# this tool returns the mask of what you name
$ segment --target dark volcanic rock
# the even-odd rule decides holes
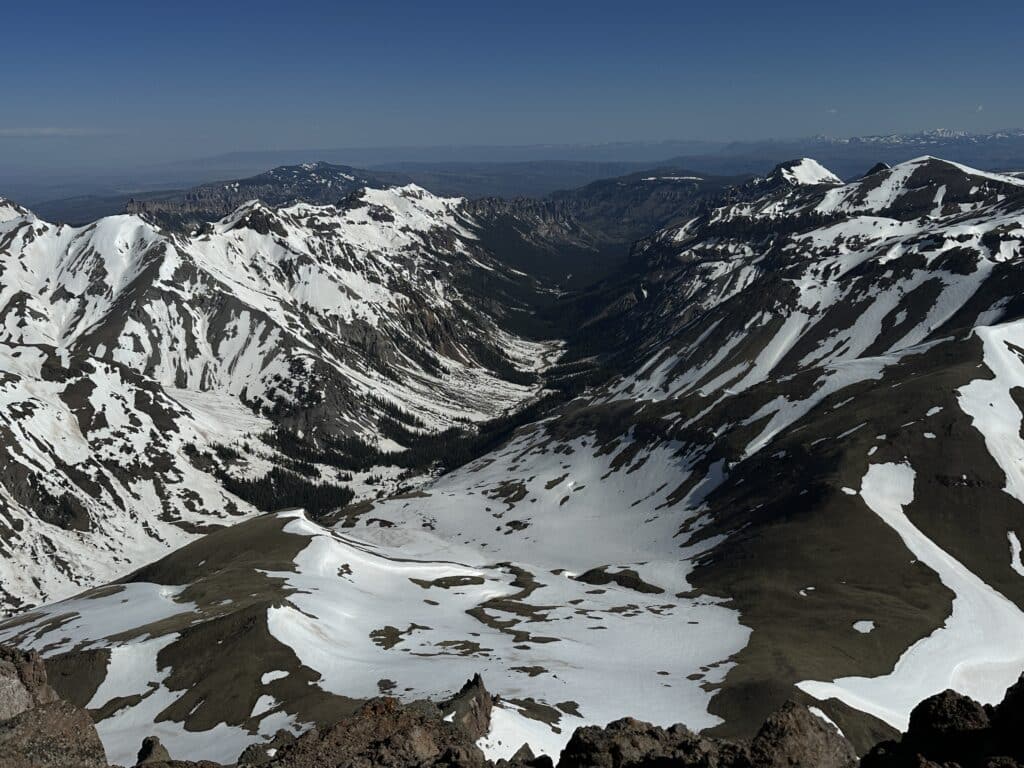
[[[403,706],[394,698],[378,698],[370,701],[354,716],[324,730],[313,729],[286,746],[275,757],[271,765],[282,768],[311,768],[328,765],[337,768],[411,768],[415,766],[448,766],[462,768],[483,768],[486,764],[483,754],[463,727],[443,720],[439,709],[419,706]]]
[[[858,758],[849,742],[799,704],[788,702],[770,717],[750,743],[737,743],[696,734],[680,724],[665,729],[628,718],[614,722],[604,728],[588,727],[577,729],[561,756],[558,768],[659,768],[663,766],[703,768],[788,768],[795,766],[822,768],[855,768]]]
[[[271,763],[274,757],[283,747],[292,743],[296,740],[295,734],[281,728],[271,741],[260,744],[252,744],[243,751],[237,761],[239,765],[250,766],[259,766]]]
[[[611,723],[604,728],[590,726],[578,728],[563,751],[558,764],[559,768],[652,768],[659,766],[726,768],[748,766],[747,751],[743,746],[722,740],[706,738],[694,733],[684,726],[676,725],[666,729],[630,718],[626,718]]]
[[[815,716],[804,706],[788,701],[781,709],[769,717],[751,743],[751,763],[759,768],[782,768],[790,766],[815,766],[819,768],[851,768],[857,765],[857,756],[851,744],[834,729]]]
[[[477,740],[488,733],[490,726],[492,703],[492,698],[485,688],[481,677],[478,673],[470,680],[466,682],[458,694],[449,700],[440,704],[440,709],[445,716],[452,715],[451,721],[463,728],[472,739]]]
[[[136,765],[148,765],[158,763],[165,763],[170,761],[171,757],[167,749],[163,746],[158,737],[154,736],[150,736],[143,739],[142,744],[137,756]]]
[[[500,760],[495,763],[496,768],[554,768],[554,764],[550,756],[544,755],[536,756],[528,744],[524,743],[513,755],[509,761]]]
[[[59,701],[34,707],[0,723],[0,768],[106,768],[107,764],[104,748],[98,737],[91,719],[87,712],[67,702]]]
[[[913,710],[907,732],[900,741],[888,741],[877,745],[861,760],[863,768],[918,768],[922,766],[957,766],[961,768],[1011,768],[1024,764],[1024,686],[1024,676],[1006,692],[1003,702],[994,707],[984,706],[968,697],[950,690],[935,695],[923,701]]]
[[[1005,741],[1015,737],[1020,738],[1024,731],[1024,674],[1020,679],[1007,690],[1003,700],[994,710],[991,717],[992,725],[1000,737]]]
[[[924,700],[913,709],[910,718],[908,736],[922,743],[935,743],[965,733],[983,731],[990,726],[989,716],[984,707],[972,699],[950,689]]]

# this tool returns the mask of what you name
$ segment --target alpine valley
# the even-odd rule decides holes
[[[716,176],[666,166],[535,199],[442,197],[395,175],[322,164],[296,166],[143,203],[85,226],[49,224],[14,202],[0,201],[0,596],[0,642],[41,653],[55,693],[90,712],[109,762],[133,765],[143,737],[156,735],[174,758],[235,764],[243,750],[267,762],[285,738],[364,712],[370,698],[451,701],[477,673],[496,698],[478,745],[489,760],[512,759],[523,744],[556,759],[580,728],[630,717],[758,747],[763,722],[792,699],[863,752],[909,728],[916,703],[949,687],[993,710],[1024,670],[1024,179],[924,156],[845,181],[809,157],[785,163],[764,177]]]

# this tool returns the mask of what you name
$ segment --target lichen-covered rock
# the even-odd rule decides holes
[[[59,701],[33,707],[0,723],[0,768],[107,768],[105,752],[91,719],[87,712],[65,701]]]
[[[57,701],[57,695],[47,683],[45,665],[37,652],[33,651],[24,652],[9,646],[0,646],[0,720],[9,719],[32,707]]]
[[[271,764],[278,768],[311,768],[328,765],[334,768],[411,768],[425,766],[456,768],[483,768],[486,764],[483,754],[463,727],[444,720],[438,707],[404,706],[394,698],[373,699],[362,707],[357,714],[327,729],[313,729],[282,748],[275,756]]]
[[[0,662],[0,722],[13,717],[30,708],[34,705],[33,698],[16,673],[12,666],[4,662]]]
[[[611,723],[604,728],[591,726],[578,728],[563,751],[558,764],[559,768],[652,768],[669,765],[679,768],[738,768],[747,766],[747,751],[745,747],[728,741],[704,737],[694,733],[684,726],[676,725],[666,729],[630,718],[625,718]]]
[[[828,725],[815,716],[804,706],[788,701],[782,708],[768,718],[751,743],[750,756],[752,765],[758,768],[789,768],[793,766],[813,766],[817,768],[855,768],[859,762],[852,746],[835,728]]]

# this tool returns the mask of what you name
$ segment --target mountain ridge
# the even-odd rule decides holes
[[[136,215],[118,215],[78,228],[49,224],[6,202],[0,230],[0,342],[6,368],[2,420],[7,426],[7,468],[1,480],[5,608],[62,594],[140,564],[234,516],[252,516],[264,495],[263,486],[293,486],[293,495],[347,502],[354,473],[372,481],[380,474],[347,454],[402,449],[425,435],[500,416],[505,407],[537,395],[537,370],[557,355],[557,345],[516,335],[525,301],[546,289],[498,264],[478,243],[458,209],[460,203],[410,187],[364,190],[340,207],[244,205],[200,232],[184,234],[164,229]],[[302,457],[326,452],[341,466],[315,467]],[[394,466],[383,471],[394,484],[400,472]],[[377,492],[356,478],[363,493]]]

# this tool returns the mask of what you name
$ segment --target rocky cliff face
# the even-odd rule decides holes
[[[0,767],[5,768],[55,768],[67,766],[77,768],[106,768],[107,764],[103,748],[89,714],[83,710],[59,698],[47,682],[46,669],[37,653],[24,653],[8,646],[0,646]]]
[[[487,198],[465,202],[466,210],[482,224],[481,236],[504,261],[512,266],[575,288],[587,287],[621,265],[633,243],[658,230],[703,211],[731,186],[744,181],[746,177],[721,177],[696,175],[687,171],[667,168],[598,181],[576,189],[553,193],[543,200]]]

